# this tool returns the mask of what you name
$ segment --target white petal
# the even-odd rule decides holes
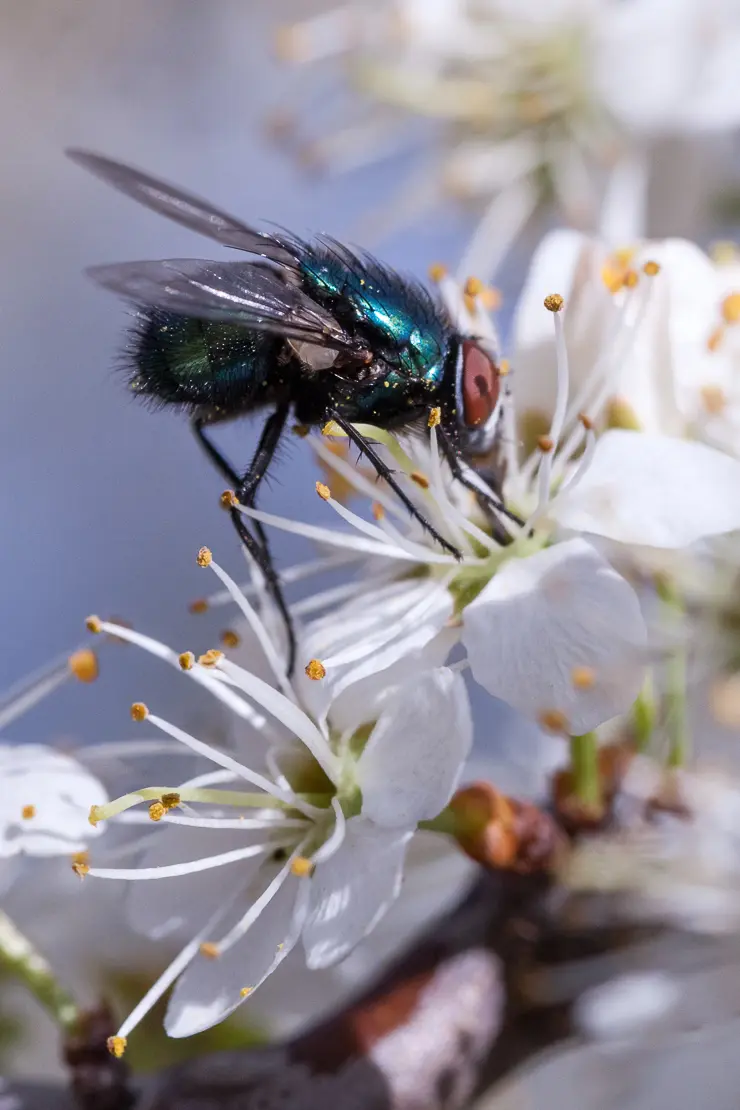
[[[437,668],[400,686],[388,700],[357,764],[357,780],[363,795],[362,814],[380,825],[390,828],[414,828],[419,821],[436,817],[448,802],[457,785],[463,765],[472,745],[472,722],[465,683],[461,676],[447,668]]]
[[[646,630],[636,594],[630,585],[587,542],[576,538],[522,559],[513,559],[504,565],[475,601],[464,610],[462,636],[475,679],[491,693],[532,718],[554,709],[564,714],[571,734],[582,734],[631,707],[642,682]],[[593,683],[589,688],[574,682],[574,668],[585,668]]]
[[[308,968],[323,968],[339,962],[374,928],[397,897],[400,890],[406,846],[412,835],[409,831],[383,830],[361,816],[348,820],[344,844],[329,861],[318,866],[311,881],[308,918],[303,931],[303,940]]]
[[[257,856],[227,867],[211,869],[170,879],[162,886],[146,882],[132,884],[127,900],[127,917],[132,928],[153,939],[159,939],[186,931],[192,934],[200,929],[227,895],[235,881],[246,887],[265,857]],[[264,840],[265,833],[253,834],[252,839],[246,832],[211,830],[175,826],[158,828],[156,840],[142,855],[139,866],[151,867],[181,862],[247,846],[255,836]]]
[[[550,515],[561,527],[602,536],[623,543],[662,548],[682,548],[700,539],[740,529],[740,462],[721,452],[702,444],[615,428],[600,437],[590,466],[574,489],[555,499],[549,510]]]
[[[0,750],[0,857],[24,853],[35,856],[67,855],[84,849],[86,844],[104,830],[90,826],[88,818],[91,805],[105,804],[108,799],[104,787],[90,772],[71,757],[46,746],[29,744],[14,746],[2,744]],[[33,815],[25,819],[21,816],[26,806],[33,806]]]
[[[191,1036],[221,1022],[255,991],[292,950],[300,936],[307,909],[308,883],[289,881],[283,884],[241,940],[215,958],[198,955],[178,981],[171,997],[165,1020],[165,1031],[174,1038]],[[227,932],[248,910],[254,891],[249,891],[238,907],[220,931]],[[249,988],[249,994],[242,995],[242,988]]]

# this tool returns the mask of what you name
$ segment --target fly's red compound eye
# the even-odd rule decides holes
[[[494,411],[498,402],[500,390],[500,375],[497,366],[484,350],[474,340],[464,340],[463,347],[462,392],[464,421],[467,426],[480,426],[486,423]]]

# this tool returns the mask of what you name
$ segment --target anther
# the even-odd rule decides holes
[[[133,720],[137,722],[142,722],[148,717],[149,711],[146,705],[140,702],[136,702],[131,705],[130,714]]]
[[[574,666],[571,671],[571,681],[574,687],[581,690],[591,689],[594,686],[596,677],[593,668],[586,666]]]
[[[444,279],[448,273],[447,267],[441,263],[433,263],[429,268],[428,272],[430,280],[436,283]]]
[[[196,599],[189,604],[188,608],[190,613],[195,614],[202,614],[208,610],[208,603],[206,599]]]
[[[373,517],[377,522],[383,519],[385,515],[385,508],[377,501],[372,503],[371,509]]]
[[[735,324],[740,322],[740,292],[735,292],[728,295],[722,303],[721,309],[723,318],[727,324]]]
[[[721,387],[717,385],[705,385],[700,391],[703,406],[706,412],[711,415],[718,415],[722,413],[727,405],[727,398],[725,393]]]
[[[102,630],[102,623],[99,617],[92,615],[86,619],[85,624],[88,631],[95,634],[99,634]]]
[[[504,358],[500,362],[498,366],[499,375],[503,377],[503,376],[507,376],[510,372],[510,364],[509,360]]]
[[[72,862],[71,866],[76,875],[81,879],[87,875],[90,869],[89,862],[89,854],[86,852],[78,852],[72,858]]]
[[[464,293],[467,297],[474,298],[480,295],[484,287],[482,281],[476,277],[472,276],[467,279],[464,288]]]
[[[330,420],[324,424],[321,430],[321,434],[328,437],[333,436],[342,436],[345,434],[335,420]]]
[[[583,427],[588,431],[594,430],[594,422],[588,415],[584,413],[580,413],[578,418]]]
[[[68,663],[71,673],[80,681],[84,683],[91,683],[98,677],[99,671],[97,656],[91,649],[82,649],[73,653],[69,658]]]
[[[198,657],[198,664],[204,667],[214,667],[223,657],[223,652],[217,649],[210,649],[205,653]]]
[[[230,509],[236,507],[239,503],[233,490],[225,490],[220,496],[220,504],[225,509]]]
[[[250,994],[251,994],[254,988],[246,986],[240,989],[240,997],[245,998]]]
[[[538,718],[539,722],[544,729],[552,733],[567,734],[568,730],[568,724],[566,716],[561,710],[555,709],[545,709],[539,713]]]
[[[323,664],[317,659],[311,659],[305,668],[305,673],[310,680],[319,681],[324,678],[326,674],[326,670]]]
[[[176,791],[170,791],[172,792],[167,792],[162,795],[160,801],[167,811],[168,810],[175,808],[180,805],[181,799],[180,793]]]
[[[112,1036],[107,1039],[106,1044],[108,1052],[116,1058],[119,1059],[123,1057],[127,1044],[127,1038],[119,1036]]]
[[[298,877],[308,877],[312,875],[315,867],[312,861],[305,857],[297,856],[293,861],[291,865],[291,873]]]
[[[204,568],[209,566],[212,561],[212,554],[209,548],[204,546],[199,551],[196,558],[197,563],[199,566]]]
[[[543,453],[547,454],[553,451],[554,446],[554,442],[552,438],[545,435],[537,437],[537,444],[539,448]]]
[[[295,424],[292,428],[293,434],[300,438],[305,438],[309,435],[310,430],[309,426],[305,424]]]
[[[228,629],[222,632],[220,636],[221,641],[224,646],[229,649],[234,649],[238,647],[241,641],[239,636],[235,631]]]
[[[192,669],[195,663],[195,658],[194,653],[190,651],[182,652],[178,657],[178,662],[181,669],[186,671]]]
[[[161,801],[155,801],[150,804],[148,811],[150,819],[155,822],[160,822],[167,812],[166,808]]]
[[[88,821],[91,826],[96,827],[99,821],[103,819],[100,806],[95,805],[91,805],[88,816]]]
[[[643,272],[648,276],[656,276],[660,271],[660,264],[653,260],[647,260],[643,267]]]
[[[484,286],[480,293],[480,301],[484,308],[489,311],[496,311],[501,307],[503,300],[500,290],[494,287],[488,286]]]
[[[562,309],[564,302],[563,297],[559,294],[550,294],[544,298],[544,307],[549,311],[554,313],[558,312]]]
[[[315,484],[316,492],[321,499],[328,501],[332,496],[330,488],[322,482],[318,481]]]
[[[209,959],[215,959],[219,957],[221,953],[218,945],[213,942],[202,942],[199,947],[200,954]]]
[[[430,411],[428,419],[428,427],[431,428],[438,426],[441,422],[441,407],[435,406]]]
[[[633,288],[638,284],[639,276],[637,272],[633,269],[628,269],[625,274],[623,279],[623,283],[626,288]]]
[[[421,488],[425,490],[429,488],[429,480],[425,475],[418,471],[413,471],[410,475],[411,480]]]
[[[31,804],[23,805],[21,812],[21,816],[23,820],[29,820],[35,817],[37,812],[35,805]]]

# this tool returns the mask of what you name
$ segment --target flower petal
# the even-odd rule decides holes
[[[2,744],[0,748],[0,858],[21,853],[36,856],[66,855],[82,850],[90,840],[102,832],[102,828],[95,828],[89,824],[88,817],[91,806],[104,804],[108,799],[104,788],[94,775],[71,757],[46,746],[30,744],[13,746]]]
[[[177,982],[170,1000],[165,1020],[165,1029],[170,1038],[188,1037],[220,1023],[254,992],[288,955],[299,939],[307,911],[308,883],[288,879],[278,890],[242,938],[215,958],[198,955]],[[242,899],[237,910],[225,924],[224,932],[239,922],[249,908]],[[255,901],[249,891],[249,903]]]
[[[464,611],[462,636],[475,679],[491,693],[533,718],[555,710],[564,715],[567,731],[580,735],[629,708],[637,695],[642,679],[646,630],[635,591],[586,541],[576,538],[524,558],[507,562],[473,603]]]
[[[615,428],[599,438],[592,462],[578,483],[551,504],[549,514],[561,527],[602,536],[623,543],[662,548],[685,547],[700,539],[740,529],[740,462],[717,450],[699,443]]]
[[[308,968],[312,969],[328,967],[342,960],[377,924],[397,897],[400,890],[406,847],[412,835],[410,831],[383,830],[361,816],[348,820],[344,844],[327,862],[318,866],[311,881],[308,917],[302,933]]]
[[[360,758],[357,767],[357,780],[363,794],[362,815],[387,828],[414,828],[419,821],[436,817],[448,802],[458,782],[463,765],[472,745],[472,720],[464,681],[460,675],[443,667],[426,672],[397,688],[388,700]]]

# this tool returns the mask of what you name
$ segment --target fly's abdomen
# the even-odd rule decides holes
[[[261,393],[265,392],[270,371],[275,368],[282,341],[273,336],[240,327],[152,309],[142,309],[125,359],[131,372],[130,383],[135,392],[153,397],[163,402],[195,406],[248,406],[261,400]]]

